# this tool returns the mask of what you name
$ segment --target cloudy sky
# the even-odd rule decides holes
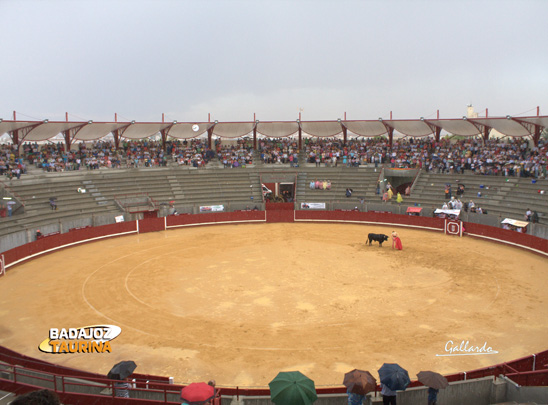
[[[0,118],[11,119],[14,110],[18,112],[18,119],[64,119],[67,111],[71,120],[113,121],[115,111],[121,120],[160,121],[163,112],[167,120],[202,121],[211,113],[211,120],[228,121],[252,120],[254,112],[259,120],[295,120],[302,108],[302,120],[328,120],[342,118],[346,111],[348,119],[368,119],[387,118],[392,110],[395,118],[434,117],[439,108],[441,118],[456,118],[466,114],[466,105],[472,103],[482,113],[488,107],[490,116],[536,114],[536,106],[540,106],[541,114],[548,114],[548,0],[403,1],[389,0],[338,1],[316,0],[188,0],[108,0],[0,0]]]

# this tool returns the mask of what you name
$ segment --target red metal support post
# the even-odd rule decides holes
[[[534,125],[534,129],[533,139],[535,147],[538,147],[541,132],[540,128],[542,128],[538,125]]]
[[[207,132],[208,132],[208,148],[211,149],[212,149],[212,139],[213,131],[213,127],[209,128]]]
[[[160,131],[161,134],[162,150],[166,151],[167,132],[165,128],[161,130]]]
[[[67,131],[63,131],[62,133],[64,137],[65,143],[65,148],[66,152],[69,152],[71,148],[71,141],[70,130],[65,130]]]
[[[490,128],[486,126],[485,126],[483,130],[483,137],[484,145],[485,145],[489,138]]]
[[[119,149],[119,145],[120,139],[119,131],[120,130],[116,129],[112,131],[113,136],[115,145],[115,149],[117,150]]]

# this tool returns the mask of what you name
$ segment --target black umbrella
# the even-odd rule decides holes
[[[401,390],[405,390],[410,383],[410,379],[407,371],[401,367],[397,364],[393,363],[384,363],[382,367],[378,371],[381,383],[385,385],[389,388],[394,391]]]
[[[112,369],[108,372],[107,377],[108,379],[119,380],[124,380],[133,373],[137,366],[134,361],[121,361],[112,367]]]

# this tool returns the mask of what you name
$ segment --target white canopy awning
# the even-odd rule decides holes
[[[209,128],[214,125],[213,123],[201,122],[195,123],[177,123],[171,126],[168,130],[168,136],[180,139],[187,139],[197,137],[202,135],[207,132]]]
[[[276,138],[285,137],[293,135],[298,132],[299,128],[299,124],[296,122],[259,122],[257,125],[257,133],[266,136]]]
[[[382,122],[393,128],[400,133],[408,136],[421,137],[432,135],[434,132],[430,126],[426,122],[419,120],[388,120]]]
[[[428,120],[426,121],[438,127],[440,127],[447,132],[453,135],[462,136],[476,136],[481,134],[480,130],[474,124],[467,120],[459,119],[447,119],[443,120]]]
[[[488,127],[493,128],[499,132],[505,135],[512,136],[527,136],[532,134],[529,131],[525,126],[518,122],[511,119],[491,118],[480,118],[476,119],[472,119],[471,121],[479,123]]]
[[[245,136],[250,134],[255,126],[255,122],[232,122],[230,123],[217,123],[213,129],[213,133],[216,135],[227,138],[235,138]]]
[[[548,128],[548,116],[526,117],[507,117],[486,118],[405,120],[314,121],[292,122],[285,121],[273,122],[221,122],[217,123],[205,122],[143,122],[94,122],[78,121],[74,122],[20,121],[0,120],[0,135],[18,131],[20,141],[41,141],[50,139],[69,129],[74,140],[91,140],[101,138],[118,129],[122,137],[134,139],[146,138],[158,134],[162,129],[168,131],[168,135],[180,139],[193,138],[204,134],[214,125],[213,133],[218,136],[228,138],[235,138],[250,135],[255,127],[260,135],[277,138],[290,136],[296,134],[300,127],[305,135],[319,137],[331,137],[341,135],[344,127],[352,134],[359,136],[372,137],[384,135],[392,128],[403,135],[416,137],[431,136],[439,128],[450,134],[462,136],[473,136],[480,135],[485,127],[492,128],[507,136],[517,137],[533,135],[537,129]]]
[[[317,121],[315,122],[309,121],[305,122],[301,122],[302,131],[309,135],[320,137],[330,137],[338,135],[342,133],[342,129],[341,124],[337,121]]]
[[[342,121],[343,125],[351,132],[359,136],[372,137],[380,136],[386,134],[387,132],[385,125],[377,120],[378,121]]]

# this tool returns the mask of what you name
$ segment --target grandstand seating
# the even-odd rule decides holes
[[[355,203],[363,197],[365,204],[380,203],[380,196],[375,194],[377,181],[381,173],[380,168],[368,167],[318,167],[306,163],[292,169],[289,164],[273,165],[259,165],[242,169],[220,169],[212,167],[205,170],[185,167],[126,169],[105,169],[47,173],[36,169],[20,179],[6,180],[7,190],[21,199],[25,206],[24,214],[1,219],[0,236],[17,227],[26,227],[65,218],[107,214],[113,217],[122,213],[115,203],[115,197],[126,194],[145,193],[159,204],[173,201],[179,213],[191,212],[199,205],[226,204],[228,210],[251,208],[263,202],[261,190],[261,173],[279,171],[297,174],[296,202],[328,202]],[[451,183],[455,197],[457,184],[462,183],[467,187],[462,201],[472,200],[492,215],[522,220],[526,209],[537,210],[541,224],[548,224],[548,218],[545,212],[548,200],[548,193],[540,194],[539,190],[548,190],[548,180],[534,180],[527,178],[476,175],[468,173],[462,174],[439,174],[421,171],[416,180],[410,197],[404,197],[403,205],[419,205],[426,208],[441,208],[445,199],[443,191],[445,184]],[[331,180],[331,190],[313,190],[309,188],[310,180]],[[57,210],[52,210],[48,202],[51,197],[57,197]],[[352,199],[345,198],[345,188],[353,188]],[[86,189],[86,193],[78,193],[78,188]],[[389,204],[396,204],[394,199]]]

